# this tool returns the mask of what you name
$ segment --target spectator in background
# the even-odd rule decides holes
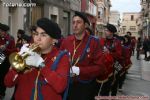
[[[136,38],[133,36],[132,36],[131,32],[128,31],[127,34],[131,39],[131,45],[132,55],[134,55],[134,53],[136,42]]]
[[[23,44],[28,43],[30,42],[32,37],[25,34],[25,31],[21,29],[19,29],[17,33],[17,39],[18,37],[16,44],[17,49],[20,49],[21,48]]]
[[[140,51],[142,46],[141,37],[139,37],[137,43],[136,52],[137,50],[137,60],[141,60],[139,59]]]
[[[147,60],[147,56],[148,48],[148,38],[145,36],[143,43],[143,48],[145,57],[144,60]]]
[[[19,50],[21,48],[23,44],[23,40],[22,35],[25,34],[25,31],[21,29],[18,29],[17,34],[17,39],[16,46]]]

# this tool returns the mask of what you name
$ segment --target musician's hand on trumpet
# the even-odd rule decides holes
[[[37,67],[35,68],[40,68],[45,66],[44,63],[44,61],[42,57],[38,54],[35,52],[33,52],[29,55],[31,56],[28,56],[25,60],[26,64],[30,66]]]
[[[29,44],[25,44],[21,47],[20,52],[18,52],[19,55],[23,55],[21,54],[25,53],[29,51],[29,46],[28,48]]]
[[[45,66],[43,58],[39,55],[41,54],[36,53],[39,52],[40,49],[38,45],[34,44],[28,45],[30,44],[25,44],[21,47],[20,52],[16,52],[12,53],[9,57],[9,60],[12,66],[17,72],[24,71],[26,69],[31,69],[29,68],[34,67],[38,68],[43,67]]]
[[[29,44],[24,44],[21,48],[19,53],[17,54],[21,54],[19,55],[24,56],[25,53],[28,53],[29,57],[28,55],[26,59],[25,58],[26,65],[38,68],[39,67],[44,67],[44,60],[43,59],[38,53],[34,52],[32,52],[34,51],[29,48]]]

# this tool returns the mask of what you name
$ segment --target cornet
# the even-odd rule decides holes
[[[12,67],[18,72],[22,71],[26,68],[30,68],[29,67],[25,62],[25,60],[30,54],[26,52],[21,55],[17,53],[19,52],[16,52],[12,53],[9,57],[9,61]],[[40,50],[39,46],[37,45],[31,44],[33,45],[30,45],[29,49],[30,51],[39,52]]]

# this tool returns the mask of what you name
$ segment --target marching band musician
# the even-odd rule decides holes
[[[109,50],[106,46],[105,44],[106,38],[100,38],[100,46],[102,47],[103,53],[103,59],[104,57],[103,63],[105,64],[107,71],[107,73],[103,74],[103,77],[98,77],[96,80],[99,85],[98,95],[103,96],[108,96],[109,94],[110,88],[111,90],[111,85],[113,77],[113,67],[114,61],[113,56],[112,56],[110,51]]]
[[[54,44],[61,36],[61,31],[57,24],[47,18],[42,18],[37,21],[37,25],[36,32],[32,35],[33,37],[33,42],[40,47],[41,51],[41,55],[35,52],[31,51],[29,49],[27,44],[23,45],[19,53],[21,55],[25,52],[26,54],[26,52],[30,54],[25,60],[26,64],[31,67],[30,68],[30,69],[19,72],[18,72],[13,68],[10,69],[5,78],[5,84],[7,87],[11,87],[15,85],[17,85],[17,87],[15,93],[15,100],[62,100],[62,94],[67,86],[68,76],[70,64],[69,62],[69,58],[65,52],[64,55],[58,56],[61,52]],[[56,59],[60,57],[62,58],[58,59]],[[54,69],[53,67],[55,67],[55,71]]]
[[[76,11],[72,21],[73,27],[73,35],[71,35],[64,39],[60,47],[62,50],[67,49],[68,51],[71,55],[71,65],[72,63],[70,70],[71,79],[71,83],[69,89],[68,100],[94,100],[95,92],[97,92],[95,88],[96,88],[96,77],[97,77],[103,74],[106,70],[103,64],[103,62],[101,58],[102,52],[100,49],[99,44],[99,39],[95,37],[88,34],[86,28],[86,24],[90,24],[88,19],[86,15],[84,13]]]
[[[124,35],[126,36],[123,36],[123,40],[122,47],[123,49],[122,50],[123,54],[122,52],[123,56],[123,60],[122,61],[123,65],[122,63],[123,67],[123,68],[120,73],[119,84],[119,89],[117,90],[122,91],[122,87],[126,77],[126,73],[127,73],[129,68],[130,68],[132,64],[131,60],[132,52],[132,48],[131,39],[128,35]]]
[[[15,46],[15,42],[13,38],[14,37],[12,37],[6,32],[9,30],[9,26],[8,26],[4,24],[0,23],[0,51],[1,55],[0,53],[1,58],[0,61],[1,59],[0,63],[1,61],[0,68],[0,100],[5,96],[5,92],[6,88],[4,84],[4,78],[9,69],[10,64],[8,58],[11,53],[15,51],[16,51]]]
[[[108,49],[112,56],[114,60],[114,64],[116,61],[118,62],[122,60],[122,49],[121,42],[116,36],[115,38],[115,34],[117,31],[116,27],[113,25],[108,23],[105,27],[106,27],[105,32],[106,39],[105,41],[105,45],[107,49]],[[107,83],[108,86],[105,87],[110,87],[112,88],[108,90],[110,91],[105,92],[106,94],[103,95],[109,95],[109,92],[111,92],[112,97],[113,96],[116,96],[118,87],[118,75],[119,77],[118,73],[118,69],[114,67],[116,67],[117,66],[113,66],[113,75],[110,79],[111,83],[110,81],[108,85]]]

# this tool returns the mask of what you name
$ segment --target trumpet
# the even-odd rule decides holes
[[[25,68],[29,68],[29,67],[25,62],[25,60],[30,54],[26,52],[21,55],[17,52],[12,53],[9,57],[9,61],[12,67],[13,68],[18,72],[25,70]],[[29,48],[30,51],[38,52],[39,54],[40,50],[40,49],[38,45],[32,44],[31,44]]]

